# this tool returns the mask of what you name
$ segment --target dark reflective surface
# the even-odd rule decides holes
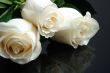
[[[42,72],[43,73],[80,73],[86,69],[90,64],[94,55],[93,51],[94,52],[95,51],[91,48],[86,47],[88,46],[77,47],[79,48],[75,50],[70,46],[59,43],[52,41],[54,42],[50,42],[52,43],[48,45],[47,50],[48,53],[46,57],[45,55],[45,58],[42,63],[43,63],[44,66],[43,66],[41,70]]]
[[[90,41],[89,45],[94,46],[96,49],[95,56],[97,57],[95,57],[91,66],[85,73],[110,73],[110,0],[87,0],[92,6],[95,10],[97,12],[95,13],[97,14],[93,15],[95,19],[97,19],[100,24],[100,30],[96,36]]]
[[[1,58],[0,59],[1,63],[0,61],[0,73],[10,73],[8,72],[13,73],[81,73],[83,71],[90,65],[94,55],[94,51],[93,49],[86,46],[78,47],[78,49],[74,50],[71,46],[59,43],[54,41],[50,41],[50,43],[51,44],[47,45],[46,53],[41,54],[38,59],[35,60],[29,63],[24,65],[20,65],[12,62],[12,61]]]

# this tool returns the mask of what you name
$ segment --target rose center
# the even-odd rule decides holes
[[[88,24],[83,24],[81,27],[81,29],[80,33],[83,37],[86,33],[87,35],[87,33],[89,30],[88,26],[86,25]]]
[[[19,54],[23,52],[24,50],[21,45],[13,44],[13,45],[9,47],[9,51],[13,53],[14,54]]]
[[[51,17],[51,18],[47,20],[47,21],[43,26],[43,28],[47,28],[45,29],[51,28],[55,25],[56,21],[56,18],[55,17]]]

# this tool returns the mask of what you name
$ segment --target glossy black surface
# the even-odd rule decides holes
[[[98,33],[93,37],[88,45],[88,46],[81,46],[76,50],[75,50],[70,46],[64,44],[58,43],[54,41],[50,40],[51,41],[46,40],[42,42],[43,49],[42,54],[35,60],[27,64],[23,65],[19,65],[11,61],[0,57],[0,73],[110,73],[110,37],[110,4],[110,0],[66,0],[67,2],[75,4],[84,15],[86,11],[90,11],[93,15],[92,15],[100,24],[100,29]],[[79,5],[77,5],[78,2]]]
[[[45,49],[46,53],[42,53],[37,59],[29,63],[24,65],[20,65],[13,62],[12,61],[1,58],[0,59],[1,59],[0,66],[0,73],[6,73],[10,72],[11,73],[16,73],[14,72],[19,73],[80,73],[84,71],[90,66],[92,61],[94,57],[94,51],[96,51],[92,48],[90,48],[86,46],[79,46],[78,49],[74,50],[73,47],[72,47],[68,45],[59,43],[51,40],[50,42],[49,40],[50,45],[49,43],[48,46],[46,50]]]
[[[110,20],[110,0],[88,0],[88,1],[92,6],[95,10],[96,12],[96,14],[94,16],[95,20],[96,18],[100,24],[100,30],[97,35],[93,38],[89,44],[95,48],[96,50],[95,56],[96,56],[94,59],[94,60],[90,68],[84,73],[110,73],[110,22],[109,24]]]

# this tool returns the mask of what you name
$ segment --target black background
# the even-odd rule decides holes
[[[82,72],[85,73],[110,73],[110,38],[110,23],[109,25],[110,17],[110,0],[66,0],[66,1],[81,4],[79,7],[79,8],[82,7],[81,10],[83,14],[88,10],[89,11],[92,13],[94,18],[98,21],[100,25],[100,29],[98,33],[93,37],[88,45],[89,47],[85,46],[84,47],[80,47],[77,49],[80,49],[75,51],[71,46],[70,46],[55,42],[56,41],[49,40],[51,41],[45,40],[47,41],[42,43],[43,49],[42,55],[41,55],[35,60],[27,64],[23,65],[19,65],[11,61],[0,57],[0,73],[35,73],[80,73],[80,71],[84,66],[85,68],[86,69]],[[91,62],[90,61],[93,55],[94,52],[94,57]],[[90,6],[86,5],[86,3],[90,3]],[[92,50],[89,50],[90,47],[92,49]],[[84,48],[85,48],[85,50],[81,50]],[[92,5],[93,9],[91,7]],[[47,48],[47,50],[44,49]],[[96,50],[93,51],[93,50],[94,49]],[[95,9],[95,13],[94,11]],[[71,61],[72,59],[72,63]],[[89,66],[87,65],[89,64]],[[86,64],[86,68],[85,66]],[[70,65],[71,64],[73,65]]]
[[[98,21],[100,25],[100,29],[99,32],[93,39],[90,43],[90,45],[96,48],[96,52],[95,54],[96,56],[92,64],[91,63],[91,67],[84,73],[110,73],[110,3],[109,5],[110,1],[110,0],[88,0],[88,1],[92,6],[95,10],[96,11],[96,15],[93,16],[98,20]]]

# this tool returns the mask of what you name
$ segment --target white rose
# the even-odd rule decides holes
[[[53,36],[55,32],[59,30],[59,26],[58,25],[62,23],[63,19],[63,17],[58,10],[58,7],[55,5],[57,4],[55,4],[49,0],[27,0],[25,5],[23,9],[22,10],[22,17],[27,20],[31,22],[38,27],[39,31],[41,35],[47,37],[45,38],[52,37]]]
[[[26,0],[26,2],[22,10],[21,14],[23,18],[31,22],[37,26],[38,22],[37,19],[38,19],[40,14],[41,14],[45,7],[50,6],[48,5],[53,5],[54,7],[55,4],[49,0]]]
[[[66,29],[62,30],[55,33],[54,39],[60,42],[65,43],[71,45],[75,48],[77,48],[78,45],[87,45],[90,39],[96,34],[99,29],[99,25],[97,21],[95,19],[91,18],[91,15],[88,11],[85,16],[82,16],[81,13],[80,14],[77,10],[70,8],[60,8],[59,11],[63,14],[64,18],[64,21],[66,22],[62,23],[63,27],[64,29],[64,27],[68,29]]]
[[[58,8],[53,6],[48,6],[48,8],[47,6],[41,14],[38,21],[39,23],[39,31],[41,35],[46,37],[47,38],[54,36],[54,33],[60,30],[60,27],[63,21],[63,15],[60,13]]]
[[[20,19],[13,19],[7,22],[0,22],[0,56],[2,56],[2,57],[10,59],[15,62],[20,64],[24,64],[29,62],[37,58],[41,52],[41,45],[39,40],[40,38],[38,31],[34,28],[36,27],[33,27],[31,23],[27,22],[26,20]]]

